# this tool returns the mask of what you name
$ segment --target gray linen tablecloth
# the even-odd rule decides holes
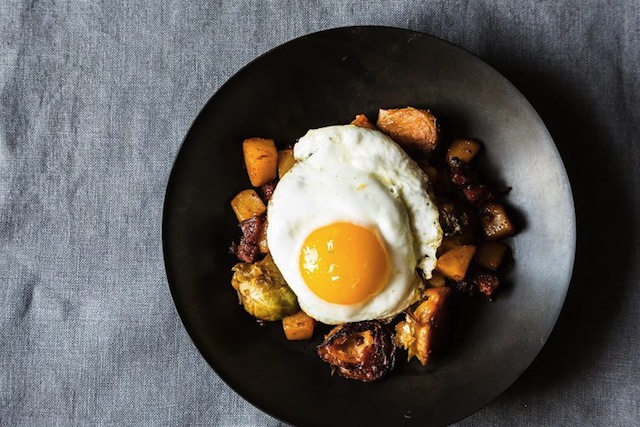
[[[0,426],[134,425],[211,426],[275,426],[281,423],[251,406],[227,387],[199,355],[176,314],[165,277],[161,242],[161,219],[165,187],[173,161],[191,121],[215,90],[243,65],[282,42],[315,30],[358,24],[397,26],[427,32],[466,48],[496,67],[528,97],[548,126],[566,163],[576,201],[579,235],[576,268],[566,304],[554,333],[536,361],[508,391],[459,426],[635,426],[640,424],[640,282],[638,241],[640,136],[640,4],[637,0],[493,1],[257,1],[155,1],[3,0],[0,4]]]

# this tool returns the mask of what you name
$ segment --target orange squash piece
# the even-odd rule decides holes
[[[249,177],[251,183],[254,187],[258,187],[275,179],[277,175],[277,167],[278,157],[275,142],[271,139],[259,138],[255,137],[244,140],[243,145],[243,151],[245,164]]]
[[[480,266],[493,271],[497,270],[504,258],[508,247],[505,243],[498,241],[488,241],[480,243],[474,261],[476,263]]]
[[[278,177],[281,178],[287,172],[288,172],[295,163],[295,159],[293,155],[293,149],[286,149],[277,151],[277,165]]]
[[[436,270],[452,280],[460,281],[464,279],[470,263],[476,251],[476,245],[462,245],[454,248],[444,253],[437,259]]]
[[[446,158],[447,163],[451,163],[454,158],[457,158],[465,163],[470,163],[477,153],[480,151],[481,147],[480,143],[474,140],[470,139],[464,139],[460,138],[453,141],[447,151]]]
[[[266,206],[254,189],[248,189],[240,192],[231,200],[231,206],[239,222],[249,219],[256,215],[262,215],[266,210]]]
[[[298,312],[283,318],[282,323],[285,335],[288,340],[304,340],[309,339],[312,337],[314,330],[316,321],[305,313],[304,311],[298,311]]]

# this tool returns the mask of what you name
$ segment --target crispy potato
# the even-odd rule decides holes
[[[376,129],[376,126],[363,114],[358,114],[355,118],[350,124],[360,127],[362,127],[372,129]]]
[[[272,139],[260,138],[257,137],[244,140],[243,145],[244,161],[251,183],[254,187],[258,187],[275,179],[277,175],[277,152],[275,144]]]
[[[295,159],[293,155],[293,149],[286,149],[277,151],[277,161],[278,177],[281,178],[287,172],[288,172],[295,163]]]
[[[502,262],[507,251],[508,247],[505,243],[498,241],[486,241],[479,244],[474,261],[480,266],[493,271],[497,270]]]
[[[489,203],[480,208],[480,223],[485,235],[488,240],[496,240],[508,237],[515,234],[515,228],[508,215],[507,214],[503,205],[499,203]]]
[[[419,157],[423,157],[430,152],[437,146],[439,138],[438,125],[435,116],[428,110],[423,110],[410,107],[386,110],[380,108],[377,123],[377,127],[384,133],[388,135],[402,147],[408,153]]]
[[[446,158],[447,163],[450,164],[452,163],[452,159],[457,158],[465,163],[469,164],[476,154],[480,151],[481,147],[480,143],[474,140],[470,139],[461,139],[455,139],[450,146],[447,151]]]
[[[283,328],[285,335],[288,340],[305,340],[311,338],[313,334],[316,321],[301,310],[293,314],[282,319]]]
[[[231,200],[231,206],[239,222],[247,220],[256,215],[262,215],[266,210],[266,206],[254,189],[248,189],[240,192]]]
[[[462,246],[456,247],[444,253],[437,259],[436,270],[452,280],[459,281],[464,279],[470,263],[476,251],[476,246],[472,245],[466,245]]]

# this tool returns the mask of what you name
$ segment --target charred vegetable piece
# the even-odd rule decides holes
[[[334,372],[341,376],[366,382],[370,382],[382,378],[393,369],[395,361],[395,345],[390,332],[383,323],[376,321],[366,321],[362,322],[350,323],[337,326],[326,335],[323,343],[317,347],[317,351],[322,360],[330,364]]]
[[[366,115],[362,114],[358,114],[351,123],[351,124],[356,126],[361,127],[372,129],[376,129],[376,126],[370,121]]]
[[[377,127],[384,133],[388,135],[402,147],[409,154],[419,157],[423,157],[435,149],[439,140],[439,132],[437,120],[433,114],[428,110],[417,109],[412,107],[385,110],[380,108],[377,123]]]
[[[479,210],[480,223],[485,235],[488,240],[496,240],[508,237],[515,233],[515,228],[505,210],[504,206],[499,203],[488,203]]]
[[[295,163],[295,159],[293,155],[293,149],[285,149],[277,152],[277,161],[278,177],[281,178],[287,172],[288,172]]]
[[[462,280],[460,281],[453,281],[449,283],[449,286],[452,290],[454,294],[464,297],[472,297],[475,293],[475,286],[468,280]]]
[[[438,271],[448,278],[457,281],[464,279],[468,268],[476,250],[476,246],[472,245],[464,245],[451,249],[440,256],[437,261],[436,270]]]
[[[500,285],[499,279],[493,273],[482,271],[476,271],[472,276],[471,280],[472,282],[482,294],[490,300],[492,300],[494,295],[496,291]]]
[[[246,220],[256,215],[262,215],[266,210],[266,206],[254,189],[248,189],[240,192],[232,199],[231,204],[233,210],[239,222]]]
[[[453,203],[444,203],[440,205],[439,214],[439,218],[444,236],[461,235],[470,223],[470,217],[468,213]]]
[[[465,186],[473,184],[477,181],[477,174],[474,170],[469,167],[469,165],[457,158],[452,158],[449,162],[450,167],[449,176],[451,182],[457,186]]]
[[[453,141],[447,151],[446,158],[447,163],[451,164],[452,160],[456,158],[468,164],[469,164],[476,154],[480,151],[481,147],[480,143],[474,140],[470,139],[463,139],[461,138],[453,140]]]
[[[415,356],[423,366],[431,362],[442,346],[448,325],[447,310],[450,289],[446,287],[427,289],[424,293],[425,300],[419,304],[413,312],[408,311],[405,320],[396,325],[396,331],[395,340],[398,346],[408,350],[408,360]]]
[[[260,138],[255,137],[243,140],[243,151],[245,164],[250,181],[254,187],[258,187],[275,179],[277,175],[277,152],[275,144],[272,139]]]
[[[504,258],[507,251],[508,247],[505,243],[498,241],[486,241],[479,244],[477,252],[474,259],[477,264],[482,267],[493,271],[497,270]]]
[[[296,313],[299,309],[296,296],[288,286],[269,254],[262,261],[251,263],[238,263],[233,268],[232,285],[238,294],[239,300],[247,312],[259,320],[268,321],[279,320],[289,315]]]
[[[305,313],[304,311],[298,311],[298,312],[282,319],[283,329],[288,340],[305,340],[311,338],[313,334],[316,321]]]

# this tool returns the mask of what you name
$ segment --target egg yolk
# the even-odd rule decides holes
[[[386,247],[377,230],[345,222],[338,222],[316,229],[305,240],[302,247],[299,260],[302,276],[309,289],[325,301],[340,304],[353,304],[362,302],[381,291],[387,282],[390,268],[390,263]]]

